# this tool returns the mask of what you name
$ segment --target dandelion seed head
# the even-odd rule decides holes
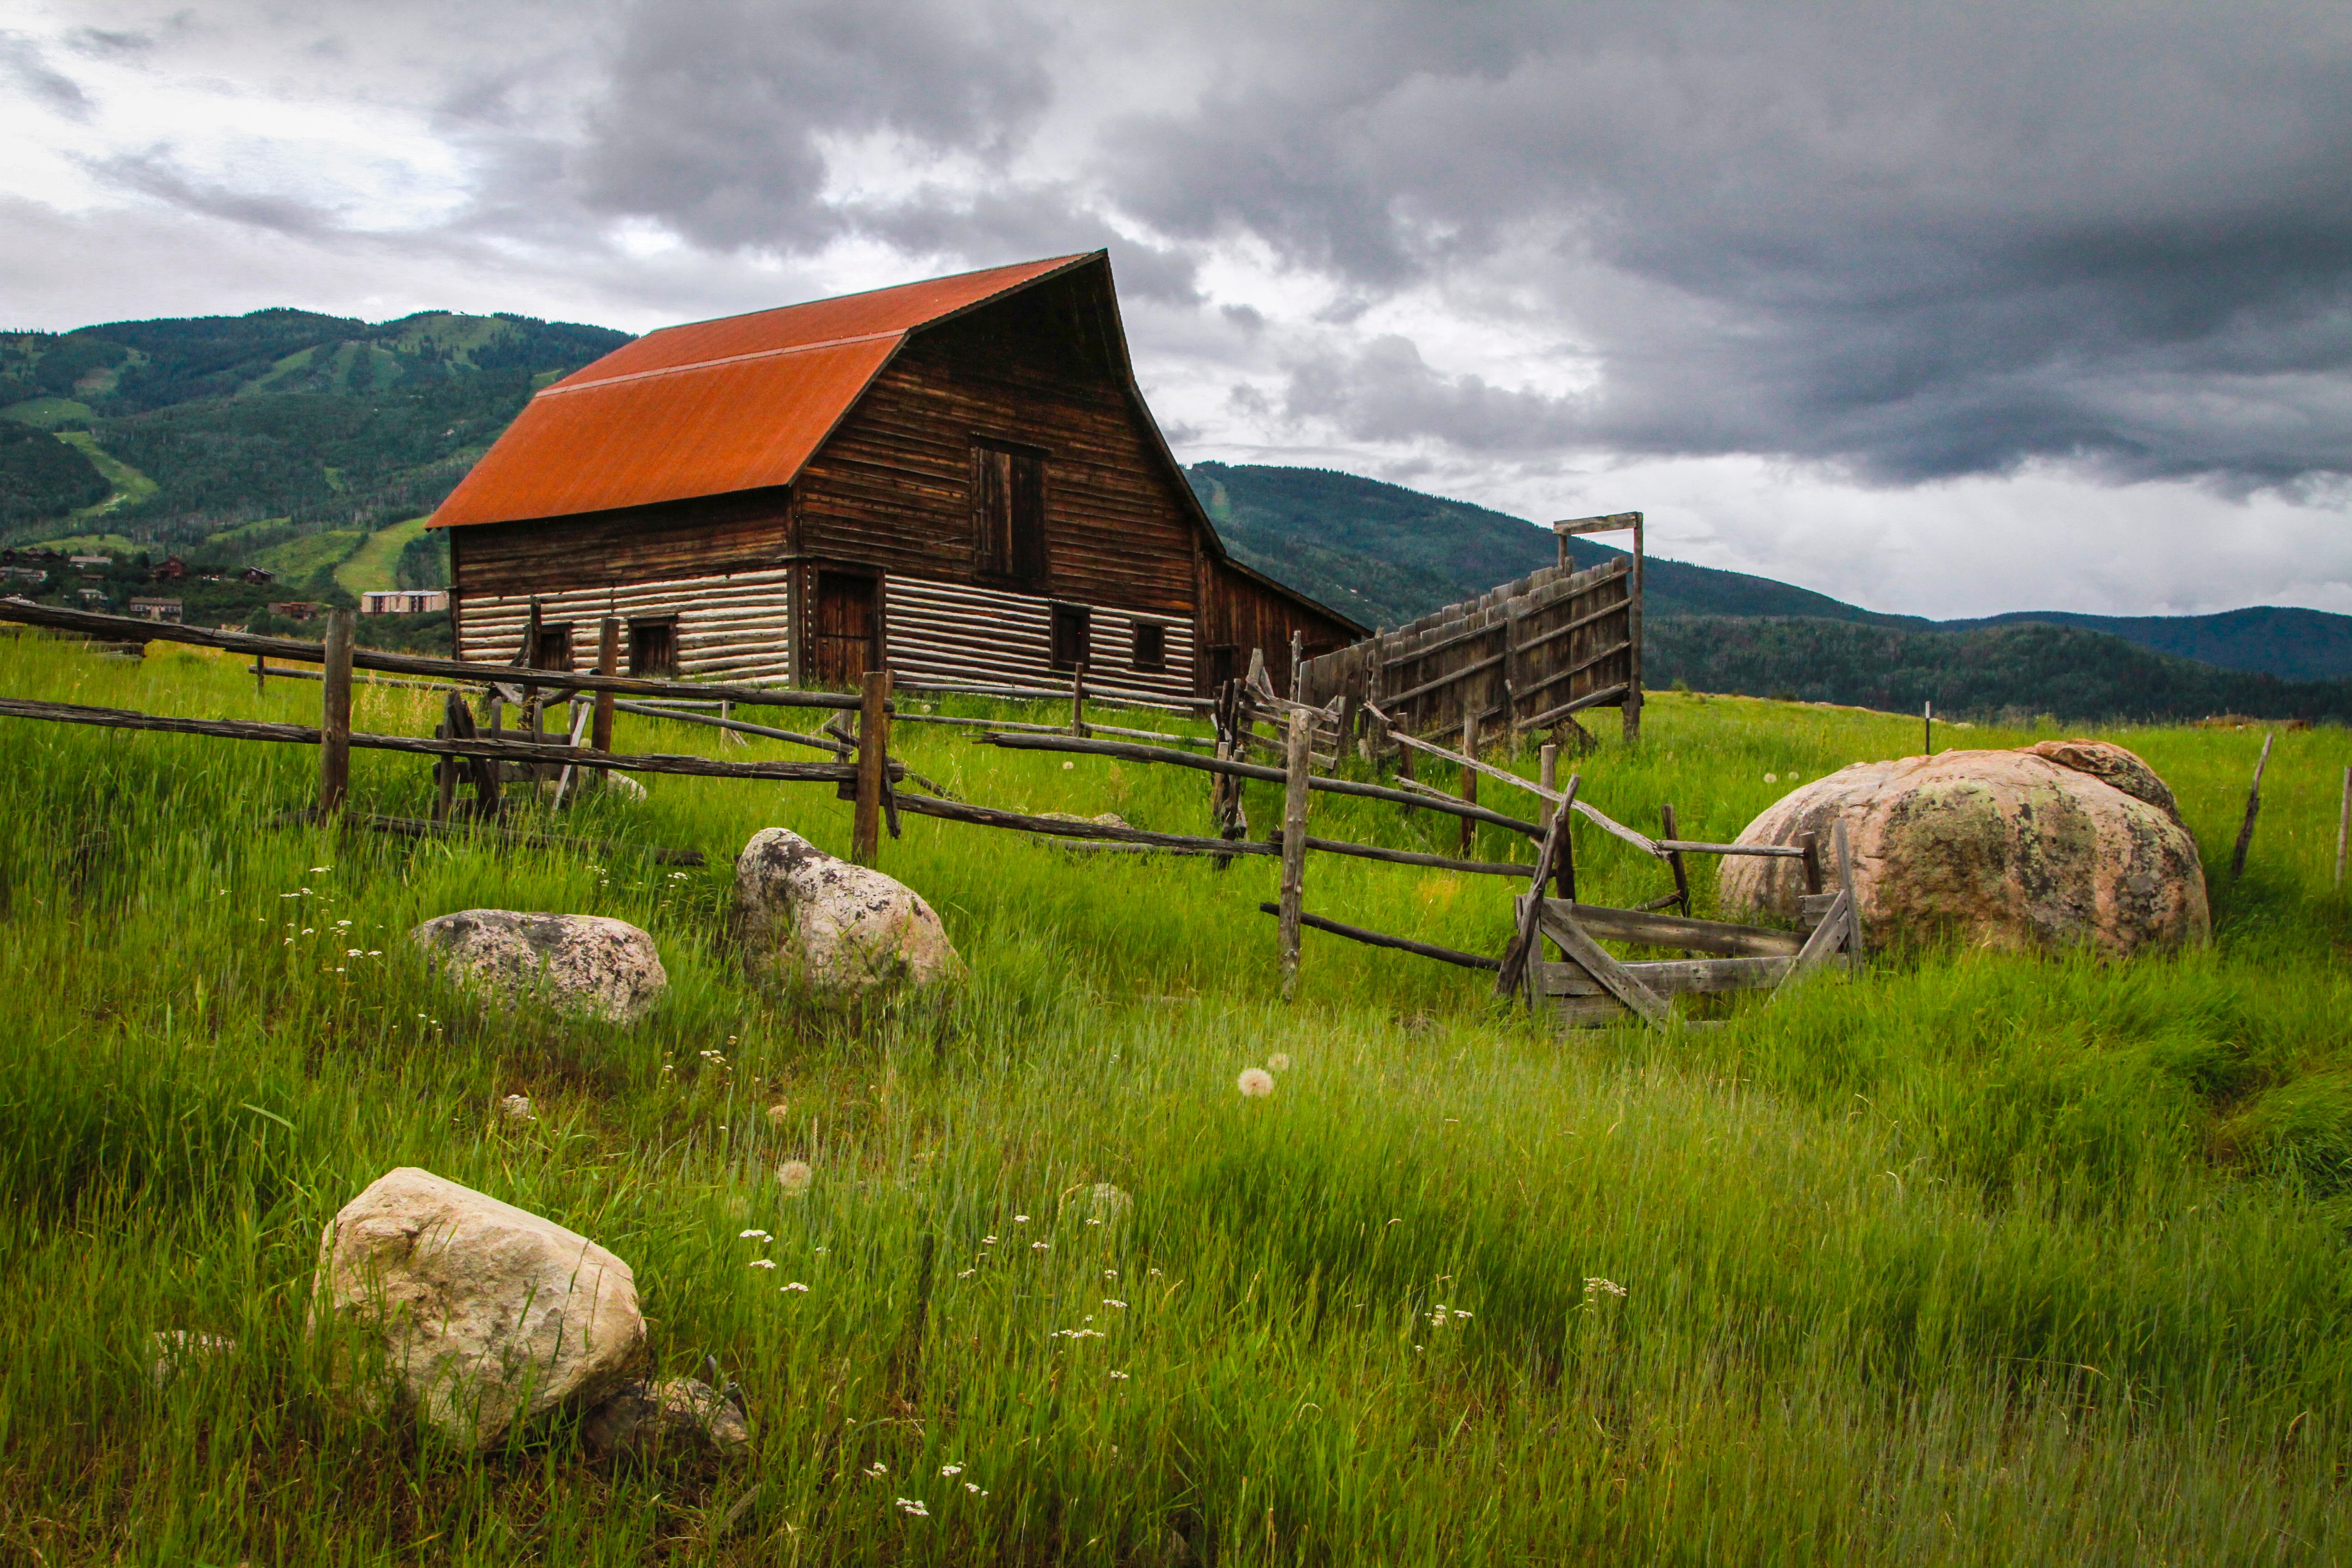
[[[788,1113],[788,1106],[786,1102],[779,1101],[768,1107],[765,1112],[766,1118],[771,1126],[781,1128],[785,1122]]]
[[[1242,1071],[1237,1079],[1237,1089],[1244,1098],[1264,1098],[1271,1095],[1276,1085],[1271,1074],[1261,1068],[1254,1068]]]
[[[787,1196],[798,1196],[803,1194],[813,1184],[814,1174],[812,1166],[806,1161],[792,1160],[778,1165],[775,1174],[778,1183]]]
[[[1768,784],[1776,784],[1780,782],[1779,773],[1769,772],[1763,774],[1763,781]]]
[[[1277,1073],[1289,1070],[1291,1067],[1291,1059],[1286,1053],[1276,1053],[1268,1058],[1266,1065],[1270,1071]]]

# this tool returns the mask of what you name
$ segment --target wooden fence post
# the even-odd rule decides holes
[[[2347,841],[2352,839],[2352,766],[2344,769],[2342,801],[2339,811],[2339,823],[2335,868],[2334,886],[2340,890],[2345,879]]]
[[[1287,1003],[1294,995],[1299,956],[1304,871],[1307,851],[1313,716],[1296,710],[1289,715],[1288,725],[1279,926],[1281,947],[1281,977],[1283,999]]]
[[[1690,893],[1685,861],[1681,850],[1668,852],[1668,862],[1675,885],[1680,913],[1688,918],[1692,912]],[[1679,838],[1675,810],[1671,804],[1662,805],[1662,823],[1664,837],[1671,840]]]
[[[352,657],[356,618],[353,610],[338,608],[329,611],[324,647],[319,810],[321,818],[331,817],[341,811],[348,795],[352,694]]]
[[[1294,629],[1290,638],[1290,682],[1289,700],[1294,702],[1302,701],[1301,665],[1303,661],[1303,633]]]
[[[858,738],[856,790],[851,858],[857,864],[871,866],[877,860],[883,794],[887,759],[887,719],[886,707],[891,689],[891,673],[887,669],[869,670],[863,676]]]
[[[2276,735],[2266,735],[2251,785],[2242,825],[2235,844],[2231,859],[2231,873],[2233,879],[2242,875],[2253,835],[2260,805],[2260,784]]]
[[[256,678],[257,696],[266,695],[266,682],[268,671],[265,655],[256,654],[254,671]]]
[[[1085,738],[1089,734],[1084,720],[1084,708],[1087,695],[1085,682],[1087,666],[1085,660],[1079,660],[1074,666],[1072,693],[1072,713],[1069,731],[1074,737]]]
[[[1478,717],[1465,686],[1462,752],[1465,758],[1475,759],[1478,730]],[[1460,799],[1468,804],[1477,804],[1477,771],[1465,763],[1461,774]],[[1470,817],[1461,817],[1460,848],[1463,858],[1470,858],[1474,842],[1475,824]]]
[[[614,699],[612,692],[605,690],[595,694],[590,742],[592,749],[600,752],[611,752]],[[601,675],[613,676],[618,674],[621,623],[615,617],[604,617],[601,624],[596,671]]]
[[[1798,835],[1794,844],[1803,851],[1801,863],[1804,880],[1804,891],[1808,894],[1818,894],[1823,891],[1823,877],[1817,833],[1808,831]]]

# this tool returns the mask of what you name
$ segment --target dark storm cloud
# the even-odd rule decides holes
[[[888,134],[919,150],[993,160],[1013,145],[1050,100],[1052,84],[1038,59],[1045,25],[1008,6],[940,0],[809,0],[783,5],[731,0],[716,4],[641,7],[614,58],[611,79],[593,112],[577,171],[588,202],[607,211],[658,218],[701,245],[793,249],[816,246],[850,227],[845,215],[823,197],[829,173],[828,140]]]
[[[1452,36],[1423,52],[1425,14],[1367,13],[1395,46],[1342,47],[1340,68],[1262,74],[1199,114],[1129,122],[1114,133],[1125,199],[1166,233],[1202,238],[1243,232],[1370,295],[1489,268],[1528,294],[1527,327],[1585,343],[1600,354],[1601,383],[1589,397],[1528,397],[1429,370],[1408,345],[1381,341],[1292,365],[1286,410],[1330,416],[1359,438],[1435,437],[1475,449],[1577,443],[1654,454],[1748,452],[1837,461],[1873,479],[1906,481],[2010,468],[2034,457],[2081,458],[2122,477],[2210,474],[2255,485],[2352,468],[2352,42],[2338,9],[2266,8],[2255,18],[2158,9],[1866,8],[1583,9],[1538,19],[1450,9]]]

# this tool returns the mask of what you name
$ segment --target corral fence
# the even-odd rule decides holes
[[[616,675],[617,625],[607,624],[594,672],[491,665],[356,648],[351,611],[334,611],[320,644],[0,600],[0,619],[108,642],[173,641],[250,655],[257,682],[313,664],[322,689],[320,725],[205,719],[0,698],[0,717],[316,746],[320,759],[317,805],[280,816],[415,837],[458,831],[607,852],[615,847],[499,827],[502,783],[551,780],[556,805],[580,784],[611,773],[652,773],[830,785],[854,805],[852,858],[873,865],[884,829],[897,838],[901,813],[1129,851],[1281,858],[1281,901],[1262,907],[1279,918],[1283,994],[1290,996],[1300,960],[1300,932],[1307,928],[1498,975],[1497,994],[1552,1005],[1561,1024],[1667,1019],[1666,995],[1777,984],[1836,952],[1860,952],[1850,889],[1824,895],[1816,847],[1713,844],[1675,838],[1671,806],[1662,811],[1664,837],[1654,839],[1578,798],[1579,779],[1555,788],[1558,746],[1545,745],[1536,782],[1410,734],[1371,701],[1362,709],[1402,748],[1461,766],[1462,798],[1402,775],[1394,786],[1330,773],[1344,738],[1344,693],[1317,707],[1275,696],[1258,660],[1210,707],[1218,732],[1213,755],[1108,734],[1199,744],[1207,738],[1090,725],[1083,670],[1068,692],[1006,687],[928,687],[942,695],[1072,700],[1067,727],[906,712],[887,671],[868,672],[858,694],[654,679]],[[1207,772],[1219,837],[1168,834],[997,808],[956,799],[888,754],[892,720],[978,725],[973,740],[1003,748],[1089,754]],[[1501,959],[1459,952],[1308,914],[1303,903],[1310,852],[1508,879],[1526,886],[1517,935]],[[1809,935],[1690,920],[1686,854],[1793,856],[1805,861]],[[1465,854],[1445,856],[1309,835],[1311,800],[1318,792],[1372,799],[1462,819]],[[616,710],[721,728],[826,751],[827,762],[730,762],[696,755],[612,752],[612,716]],[[1570,826],[1579,816],[1659,860],[1674,888],[1641,909],[1617,911],[1578,902]],[[437,789],[432,819],[368,816],[346,810],[352,749],[390,750],[433,759]],[[445,691],[443,717],[431,738],[352,731],[354,674]],[[1726,960],[1626,964],[1600,951],[1591,933],[1725,954]],[[1469,829],[1479,822],[1503,827],[1540,846],[1534,863],[1468,859]],[[1238,786],[1248,779],[1284,784],[1282,819],[1262,840],[1250,840]],[[737,706],[825,710],[828,718],[814,735],[730,718]],[[1478,805],[1474,786],[1484,776],[1537,795],[1542,808],[1533,821]],[[552,735],[541,729],[549,694],[572,701],[572,721]],[[1260,715],[1283,725],[1279,742],[1254,734]],[[699,863],[695,850],[647,851],[672,863]],[[1279,768],[1247,760],[1252,743],[1278,754]],[[512,704],[525,719],[520,730],[504,729],[499,710]],[[1615,564],[1553,582],[1622,573]],[[1561,950],[1559,963],[1541,961],[1547,940]],[[456,791],[470,782],[475,799],[460,805]]]
[[[1562,563],[1298,666],[1294,699],[1315,708],[1339,701],[1344,732],[1354,733],[1357,715],[1368,703],[1378,708],[1394,727],[1419,736],[1463,736],[1465,751],[1475,751],[1482,737],[1499,731],[1508,737],[1574,723],[1575,715],[1603,705],[1621,708],[1626,741],[1638,741],[1642,702],[1640,513],[1557,523],[1562,538]],[[1579,571],[1566,561],[1566,536],[1623,528],[1636,531],[1635,553]]]

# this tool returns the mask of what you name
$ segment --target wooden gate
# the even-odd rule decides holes
[[[816,577],[810,644],[812,678],[816,685],[827,687],[854,687],[869,668],[878,668],[878,583],[877,577],[860,574],[820,570]]]

